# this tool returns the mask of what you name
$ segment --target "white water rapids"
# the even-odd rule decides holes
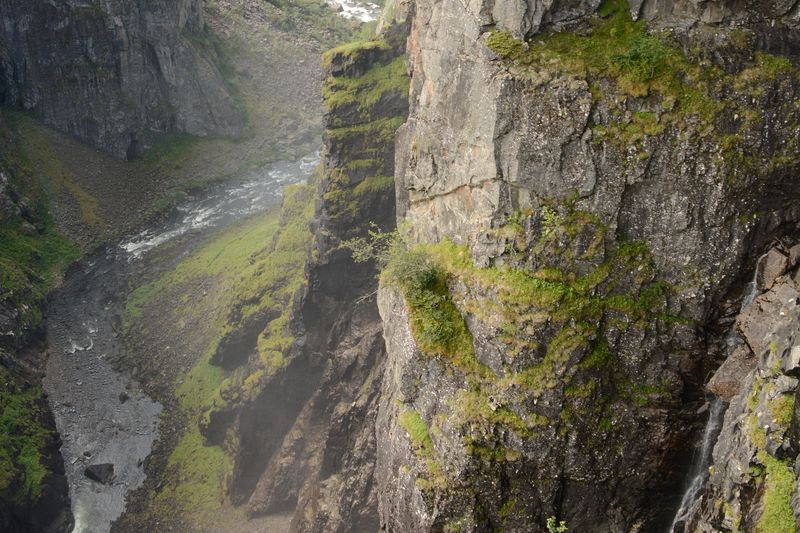
[[[354,19],[363,22],[370,22],[376,20],[380,15],[381,7],[375,3],[356,0],[327,0],[330,5],[334,6],[335,9],[340,9],[339,14],[343,17],[349,19]]]

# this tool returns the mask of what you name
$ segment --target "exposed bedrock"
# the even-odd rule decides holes
[[[121,158],[138,156],[159,134],[181,132],[199,136],[240,134],[244,116],[234,103],[219,68],[211,37],[203,22],[201,0],[157,1],[150,0],[94,2],[72,0],[3,0],[0,4],[0,103],[32,111],[46,123]]]
[[[797,44],[793,15],[787,14],[774,30],[762,23],[772,16],[766,6],[725,7],[719,26],[711,27],[692,3],[641,7],[651,27],[632,21],[626,6],[603,5],[600,17],[586,21],[599,6],[589,3],[421,1],[402,6],[411,15],[408,58],[411,75],[410,116],[398,133],[396,167],[398,214],[447,286],[426,300],[399,285],[385,284],[379,298],[387,346],[386,372],[378,422],[378,485],[382,526],[391,531],[545,531],[548,516],[566,520],[571,531],[653,531],[669,525],[681,494],[708,373],[725,358],[723,338],[752,273],[752,266],[770,240],[798,235],[798,97]],[[437,344],[424,336],[432,311],[452,318],[451,338]],[[660,50],[640,63],[642,45]],[[557,34],[541,31],[555,27],[567,30]],[[419,302],[437,302],[432,310]]]

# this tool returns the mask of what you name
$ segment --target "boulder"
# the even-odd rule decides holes
[[[790,266],[789,257],[773,247],[761,261],[759,266],[761,270],[757,279],[758,288],[761,290],[769,290],[774,284],[776,279],[787,271]]]
[[[99,464],[90,465],[85,468],[84,475],[93,481],[103,484],[110,484],[114,476],[114,465],[110,463],[103,463]]]

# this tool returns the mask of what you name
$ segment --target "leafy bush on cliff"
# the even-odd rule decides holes
[[[637,35],[632,42],[629,48],[622,53],[613,55],[612,59],[623,72],[627,72],[635,80],[641,82],[649,81],[668,67],[668,60],[671,50],[661,39],[652,35]]]

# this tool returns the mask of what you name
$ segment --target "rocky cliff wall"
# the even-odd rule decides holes
[[[685,530],[706,532],[719,531],[796,531],[800,509],[797,490],[798,425],[800,421],[797,403],[800,351],[797,344],[800,331],[800,318],[797,262],[800,257],[800,247],[780,246],[772,249],[760,259],[752,293],[753,298],[736,317],[730,355],[709,382],[709,390],[729,404],[713,454],[707,487],[686,522]]]
[[[771,238],[797,233],[797,173],[798,76],[792,15],[771,28],[761,24],[771,11],[728,6],[723,21],[737,21],[738,27],[708,27],[690,4],[643,9],[652,23],[634,22],[628,4],[498,2],[418,1],[404,11],[413,15],[407,49],[412,76],[409,119],[398,134],[397,169],[398,219],[410,226],[412,263],[395,283],[386,282],[379,300],[387,345],[387,369],[377,426],[379,502],[383,527],[391,531],[544,531],[547,517],[563,518],[575,531],[649,531],[668,526],[679,498],[706,370],[725,358],[717,333],[739,299],[752,261]]]
[[[323,94],[326,107],[323,162],[318,173],[311,241],[305,274],[308,282],[297,287],[284,309],[252,314],[240,327],[224,335],[213,361],[234,373],[205,417],[201,428],[208,442],[223,442],[234,452],[236,465],[228,487],[235,503],[246,504],[250,516],[292,513],[292,531],[375,531],[379,527],[374,469],[377,446],[374,427],[382,385],[385,350],[375,296],[377,284],[375,264],[356,264],[343,242],[367,234],[374,226],[386,231],[394,227],[394,132],[406,120],[408,81],[403,54],[407,29],[394,25],[373,40],[345,45],[327,52],[323,60],[326,72]],[[262,330],[281,357],[259,365],[257,351],[251,349]],[[278,339],[274,326],[277,322],[289,338]],[[283,218],[291,222],[297,214],[287,212]]]
[[[44,191],[37,189],[35,180],[29,171],[8,155],[19,150],[6,123],[0,118],[0,262],[0,442],[0,530],[12,533],[34,531],[62,532],[71,530],[72,520],[63,461],[60,452],[61,443],[49,405],[41,390],[41,377],[44,365],[41,319],[43,300],[49,289],[57,282],[63,270],[77,254],[77,249],[55,230],[46,209],[47,201]]]
[[[162,1],[138,0],[133,2],[60,0],[56,1],[3,0],[0,4],[0,103],[32,111],[46,123],[120,157],[135,157],[148,147],[159,133],[182,132],[199,136],[239,134],[243,125],[243,116],[235,104],[222,76],[212,40],[203,23],[201,0]]]
[[[394,227],[394,131],[405,120],[408,84],[403,56],[405,28],[392,26],[372,41],[350,44],[328,52],[323,60],[329,72],[323,90],[326,109],[325,150],[319,192],[314,242],[309,272],[310,285],[302,318],[307,332],[307,349],[317,355],[325,369],[319,385],[285,439],[281,450],[273,456],[269,465],[283,465],[266,469],[249,503],[252,512],[261,513],[280,508],[281,502],[295,508],[292,531],[373,531],[379,528],[374,470],[377,445],[374,427],[381,392],[385,350],[374,295],[377,281],[374,265],[355,263],[341,244],[348,239],[363,236],[374,226],[385,231]],[[274,490],[281,480],[298,486],[294,491]],[[286,493],[297,495],[286,499]]]

